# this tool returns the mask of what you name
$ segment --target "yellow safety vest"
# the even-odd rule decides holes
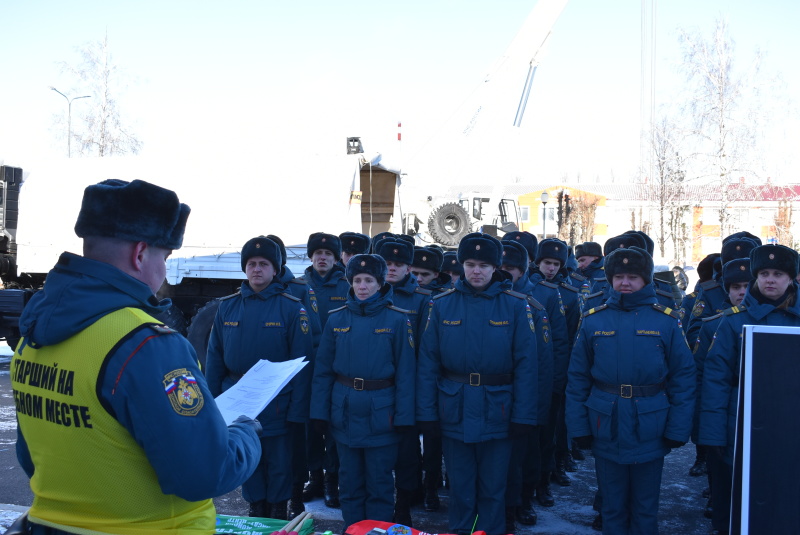
[[[124,427],[106,411],[98,397],[98,377],[109,353],[128,334],[146,324],[160,323],[140,309],[126,308],[107,315],[64,342],[37,349],[20,342],[12,361],[11,376],[19,425],[28,445],[35,470],[30,482],[34,498],[29,514],[31,521],[44,525],[84,534],[107,533],[130,535],[170,532],[193,534],[214,532],[215,510],[212,500],[192,502],[162,492],[155,472],[149,463],[143,450]],[[176,466],[174,477],[179,478],[184,471],[203,468]]]

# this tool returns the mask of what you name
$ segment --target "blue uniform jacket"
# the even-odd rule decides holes
[[[416,365],[410,321],[404,311],[392,305],[392,287],[385,283],[375,299],[359,302],[350,291],[346,306],[331,312],[318,353],[313,380],[311,418],[329,421],[335,440],[352,448],[375,447],[398,442],[399,436],[394,430],[394,426],[414,426],[415,372]],[[394,379],[394,386],[376,390],[357,390],[337,382],[337,375],[368,380]]]
[[[299,278],[295,278],[291,270],[284,265],[278,278],[286,287],[287,292],[301,300],[305,309],[308,313],[311,329],[313,342],[313,353],[315,353],[321,338],[322,330],[318,307],[316,300],[316,295],[312,288],[308,285],[304,279]],[[313,362],[313,354],[309,356],[309,361]]]
[[[800,326],[800,305],[797,298],[798,285],[796,281],[792,283],[795,293],[795,303],[787,308],[777,308],[772,305],[760,302],[750,294],[755,283],[751,282],[742,304],[737,307],[725,311],[719,325],[705,360],[703,376],[700,418],[699,443],[705,445],[726,447],[725,460],[730,464],[732,460],[738,404],[738,393],[742,329],[744,325]]]
[[[415,275],[409,273],[405,278],[392,286],[393,294],[392,300],[394,305],[406,311],[412,325],[414,334],[415,348],[418,344],[420,334],[426,320],[430,301],[432,296],[432,291],[427,289],[421,288]]]
[[[705,360],[709,349],[724,312],[707,318],[703,318],[701,327],[696,341],[692,348],[697,375],[697,392],[695,404],[695,415],[693,423],[692,436],[692,441],[697,445],[699,438],[699,430],[700,414],[702,399],[702,385]],[[731,307],[731,303],[727,300],[725,304]]]
[[[345,276],[345,269],[336,263],[326,274],[323,278],[310,266],[306,268],[302,278],[312,288],[316,298],[317,309],[323,329],[327,321],[329,312],[344,305],[350,288],[350,285]]]
[[[702,284],[698,281],[695,286],[693,291],[685,295],[680,305],[684,332],[687,330],[690,319],[690,315],[693,309]],[[692,341],[687,339],[691,346]]]
[[[525,294],[532,311],[537,333],[538,391],[537,407],[538,413],[537,419],[538,425],[544,425],[548,422],[553,390],[554,380],[555,357],[552,331],[547,313],[543,305],[532,296],[534,285],[530,279],[523,276],[513,285],[514,291]],[[559,355],[559,358],[566,360],[567,355]],[[563,366],[566,376],[566,365]]]
[[[602,257],[592,262],[584,269],[580,270],[583,275],[588,279],[589,287],[589,291],[591,291],[591,286],[596,278],[605,278],[604,267],[604,257]]]
[[[264,359],[274,362],[281,362],[309,356],[313,350],[308,315],[300,300],[285,292],[285,286],[276,280],[261,292],[255,293],[245,280],[237,294],[221,299],[209,340],[206,375],[210,389],[215,396],[220,394],[232,386],[258,361]],[[259,414],[258,419],[263,428],[262,436],[277,436],[288,432],[287,422],[304,423],[308,420],[309,402],[310,373],[304,369],[293,378],[270,404]]]
[[[184,337],[174,332],[154,336],[151,329],[142,329],[120,343],[107,357],[105,370],[98,379],[98,396],[141,447],[157,475],[163,492],[194,501],[216,497],[228,493],[243,483],[255,469],[261,453],[260,442],[254,430],[244,423],[226,426],[197,362],[195,351]],[[108,264],[64,252],[54,269],[48,274],[45,288],[34,295],[24,310],[20,322],[21,333],[29,343],[45,346],[55,345],[78,333],[107,314],[126,307],[138,308],[154,315],[171,307],[171,300],[158,301],[148,286]],[[194,417],[177,414],[165,393],[163,379],[170,372],[183,368],[195,377],[204,401],[202,408]],[[24,437],[18,433],[17,454],[24,471],[30,476],[35,472]],[[176,467],[204,467],[200,469],[180,470],[180,477],[176,477]]]
[[[686,335],[687,341],[691,344],[696,341],[703,319],[720,313],[727,309],[729,305],[728,301],[728,294],[720,284],[715,280],[703,282],[700,286],[701,287],[690,315],[687,319]]]
[[[495,274],[489,287],[478,293],[465,280],[458,280],[454,290],[435,297],[420,349],[417,373],[417,421],[440,421],[442,435],[467,443],[475,443],[508,437],[509,422],[537,425],[538,354],[534,320],[530,307],[522,296],[509,294],[512,285]],[[475,386],[443,378],[443,370],[460,374],[513,374],[513,383],[499,386]]]
[[[665,307],[657,305],[653,284],[649,284],[634,294],[624,294],[611,290],[606,305],[592,313],[585,314],[571,359],[566,394],[566,421],[570,437],[594,436],[593,449],[594,455],[622,464],[648,462],[664,456],[669,450],[662,441],[664,437],[683,442],[687,442],[691,431],[696,383],[694,363],[675,312],[667,313]],[[605,392],[597,387],[596,381],[612,385],[654,385],[664,382],[665,387],[654,396],[623,398],[620,394]]]
[[[551,329],[554,359],[552,391],[561,392],[566,384],[566,371],[571,349],[568,330],[565,308],[557,285],[543,280],[534,280],[524,276],[514,284],[514,290],[533,296],[538,301],[544,305],[547,314]],[[532,284],[532,289],[526,284],[521,279],[526,279]]]

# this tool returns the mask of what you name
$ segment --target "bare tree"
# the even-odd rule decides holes
[[[143,144],[125,123],[122,118],[117,98],[123,87],[123,78],[119,67],[113,62],[106,33],[102,41],[88,43],[79,49],[81,62],[75,66],[61,62],[62,71],[74,75],[78,80],[76,94],[91,94],[90,105],[82,108],[86,110],[79,112],[73,120],[83,127],[73,126],[73,136],[78,145],[79,153],[86,156],[107,156],[139,153]]]
[[[732,231],[731,204],[740,199],[733,198],[736,192],[728,187],[738,177],[757,178],[756,147],[759,138],[762,113],[758,107],[758,93],[763,88],[760,82],[761,52],[757,50],[754,58],[744,70],[737,70],[735,65],[734,42],[730,36],[727,24],[724,20],[718,20],[712,36],[707,37],[679,29],[683,55],[683,68],[688,84],[687,110],[692,124],[690,132],[696,152],[692,156],[698,177],[712,178],[720,186],[721,200],[719,215],[722,236],[728,235]]]
[[[568,194],[563,190],[556,196],[559,204],[558,211],[558,228],[557,237],[565,241],[570,245],[594,240],[595,217],[599,199],[596,195],[583,191],[573,191]]]
[[[778,203],[778,208],[774,220],[778,243],[794,248],[795,247],[794,238],[792,230],[792,201],[788,199],[781,199]]]

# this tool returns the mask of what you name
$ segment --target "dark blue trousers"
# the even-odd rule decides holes
[[[267,437],[261,437],[262,454],[257,467],[253,474],[242,484],[242,496],[249,503],[265,500],[270,503],[277,503],[290,499],[293,470],[292,472],[292,436],[291,431],[284,435]]]
[[[726,463],[718,453],[718,448],[709,448],[707,459],[707,464],[711,483],[712,523],[712,528],[718,530],[723,533],[727,533],[730,528],[731,502],[732,482],[732,465]]]
[[[512,439],[499,439],[476,443],[465,443],[458,440],[443,436],[442,440],[444,456],[450,483],[449,518],[449,529],[452,534],[468,534],[475,530],[483,530],[489,535],[501,535],[505,533],[505,494],[509,464],[512,448]]]
[[[398,490],[413,491],[417,490],[419,486],[421,470],[421,451],[420,438],[418,433],[414,432],[412,433],[400,433],[400,441],[398,445],[398,455],[395,466],[395,486]]]
[[[664,461],[663,457],[649,462],[633,464],[620,464],[595,456],[596,474],[599,490],[602,495],[601,511],[603,520],[603,535],[654,535],[658,533],[658,523],[657,519],[661,481]]]
[[[396,443],[391,445],[363,448],[351,448],[341,443],[336,443],[339,457],[339,482],[340,500],[345,529],[354,523],[367,519],[379,521],[391,522],[394,510],[394,484],[392,471],[397,458],[398,447]]]

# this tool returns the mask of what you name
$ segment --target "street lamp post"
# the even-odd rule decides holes
[[[56,92],[62,96],[67,100],[68,104],[68,158],[72,157],[71,156],[71,105],[73,100],[84,98],[90,98],[90,95],[74,97],[71,99],[56,89],[55,87],[51,86],[50,89]]]
[[[540,197],[543,207],[543,228],[542,239],[546,239],[546,205],[549,200],[549,195],[545,190]]]

